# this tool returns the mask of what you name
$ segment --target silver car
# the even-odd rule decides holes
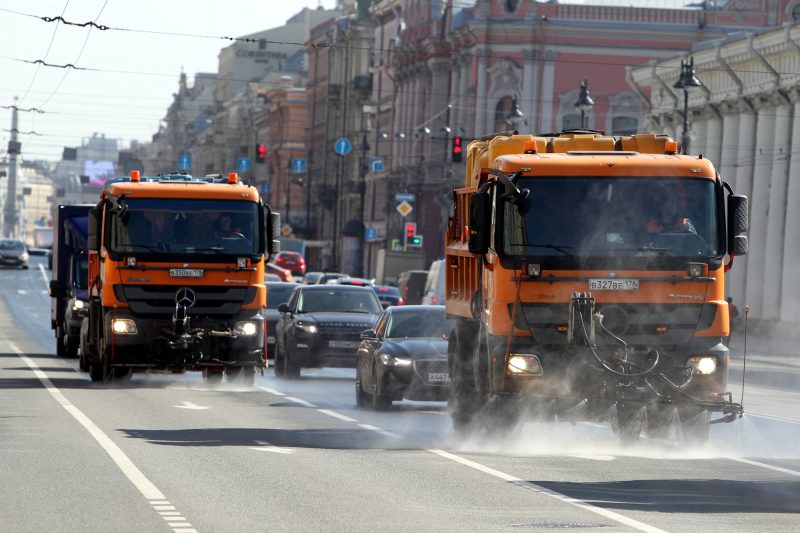
[[[25,245],[21,240],[17,239],[5,238],[7,239],[0,239],[0,265],[8,267],[17,267],[25,269],[29,269],[29,257],[27,249]]]

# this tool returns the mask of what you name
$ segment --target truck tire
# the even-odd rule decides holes
[[[66,347],[64,341],[65,335],[62,326],[56,326],[56,353],[58,357],[66,357]]]
[[[216,385],[222,382],[223,374],[223,368],[204,368],[202,371],[203,381],[211,385]]]
[[[252,387],[254,385],[255,377],[255,368],[252,366],[233,366],[231,367],[226,367],[225,370],[226,379],[229,383],[239,385]]]
[[[478,409],[476,381],[474,374],[474,349],[476,338],[475,326],[460,319],[456,324],[450,336],[448,344],[448,357],[450,369],[451,381],[450,392],[448,398],[448,407],[454,428],[459,431],[468,427]]]
[[[65,357],[73,359],[78,357],[79,343],[78,339],[77,339],[68,335],[65,338]]]
[[[702,408],[692,407],[685,407],[678,409],[681,427],[682,443],[690,445],[702,445],[708,442],[710,426],[709,424],[710,418],[710,414],[708,410]]]
[[[94,382],[106,382],[110,377],[112,372],[110,366],[109,356],[106,352],[104,339],[101,338],[99,341],[97,361],[91,361],[89,369],[90,378]]]

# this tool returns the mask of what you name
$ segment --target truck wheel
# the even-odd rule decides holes
[[[226,378],[229,383],[246,386],[253,386],[255,378],[255,370],[253,366],[241,366],[237,367],[226,367],[225,372]]]
[[[710,414],[708,410],[694,407],[686,407],[678,410],[681,425],[682,439],[682,443],[693,445],[701,445],[706,443],[709,438],[710,422]]]
[[[382,389],[381,384],[379,381],[377,370],[377,365],[373,364],[372,377],[373,384],[372,403],[372,408],[379,411],[388,409],[391,407],[392,403],[391,397],[386,395]]]
[[[111,374],[111,370],[110,366],[109,357],[106,352],[104,339],[100,338],[99,342],[97,358],[97,362],[91,361],[89,371],[92,382],[107,382]]]
[[[629,404],[621,402],[616,403],[617,410],[616,419],[613,423],[612,427],[623,444],[629,444],[638,441],[642,430],[645,407],[637,404]]]
[[[89,364],[84,350],[82,349],[80,350],[79,359],[79,366],[80,370],[84,372],[88,372],[89,370]]]
[[[372,402],[368,393],[366,393],[363,389],[360,372],[357,371],[355,383],[355,388],[356,406],[363,407]]]
[[[469,425],[478,409],[476,399],[478,392],[476,388],[476,382],[473,372],[473,347],[477,339],[473,327],[459,322],[455,326],[448,343],[448,358],[450,367],[451,383],[450,392],[448,398],[448,407],[455,430],[465,429]]]
[[[78,357],[78,352],[79,346],[78,339],[69,336],[65,336],[65,357],[74,359]]]
[[[223,370],[215,368],[204,368],[202,372],[204,382],[205,382],[211,385],[216,385],[221,383],[223,375]]]
[[[56,351],[58,357],[66,357],[66,348],[64,340],[65,335],[62,327],[58,326],[56,329]]]

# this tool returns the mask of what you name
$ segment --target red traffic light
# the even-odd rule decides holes
[[[463,146],[463,140],[461,136],[457,136],[452,138],[451,159],[452,162],[462,162]]]
[[[260,163],[264,163],[266,160],[267,150],[265,144],[256,144],[255,151],[256,152],[255,156],[256,162]]]
[[[409,239],[413,238],[416,234],[416,223],[406,223],[405,228],[405,233],[407,238]]]

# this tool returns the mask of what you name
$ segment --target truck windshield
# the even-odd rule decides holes
[[[618,259],[622,257],[700,259],[720,256],[719,219],[714,180],[705,179],[683,179],[652,177],[642,178],[603,178],[522,178],[517,186],[530,189],[531,207],[524,216],[519,215],[517,209],[506,207],[504,211],[503,249],[506,255],[521,257],[553,257],[566,262],[589,258]]]
[[[195,199],[162,199],[126,198],[120,200],[121,209],[111,210],[110,248],[113,252],[145,254],[149,253],[191,255],[231,254],[240,255],[257,255],[260,243],[258,205],[251,201],[234,201]]]

